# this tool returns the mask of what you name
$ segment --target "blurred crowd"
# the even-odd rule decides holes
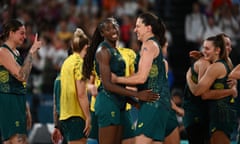
[[[20,20],[25,24],[27,32],[27,38],[23,47],[19,49],[23,56],[27,54],[28,50],[33,42],[35,33],[39,34],[40,38],[44,43],[38,54],[35,56],[31,76],[29,80],[29,92],[33,94],[34,101],[38,104],[39,102],[39,95],[45,94],[52,95],[53,91],[53,84],[63,62],[68,55],[69,45],[69,41],[73,34],[74,30],[78,27],[82,28],[88,36],[91,36],[99,21],[106,17],[113,16],[119,21],[121,34],[121,43],[122,47],[127,47],[136,50],[139,48],[136,36],[133,32],[133,28],[135,23],[135,17],[140,13],[144,11],[151,11],[165,20],[168,29],[168,21],[164,19],[171,16],[172,4],[175,0],[33,0],[1,0],[0,5],[0,33],[2,24],[9,19],[16,18]],[[201,42],[208,36],[223,32],[230,36],[232,40],[232,45],[233,51],[231,55],[232,60],[235,65],[239,63],[240,48],[240,21],[239,0],[198,0],[192,0],[192,12],[186,15],[185,20],[185,37],[187,47],[191,50],[201,50]],[[172,28],[167,30],[167,38],[169,42],[170,47],[176,38],[171,35]],[[160,14],[161,2],[164,1],[163,13]],[[174,80],[174,75],[168,78],[171,80],[170,85]],[[36,123],[37,122],[37,118],[32,117]],[[170,73],[171,71],[171,64],[170,66]]]
[[[232,47],[233,51],[231,55],[231,59],[232,59],[235,65],[239,63],[239,57],[238,59],[240,52],[239,48],[240,32],[240,14],[239,7],[240,1],[230,0],[214,0],[212,1],[201,0],[194,2],[192,5],[192,9],[191,13],[187,14],[185,20],[185,35],[187,46],[188,47],[192,50],[201,50],[202,41],[208,37],[214,35],[221,33],[224,33],[228,35],[231,39]]]
[[[60,69],[61,65],[68,54],[69,42],[73,34],[73,31],[78,27],[82,28],[90,37],[98,22],[103,18],[110,16],[116,17],[120,23],[122,47],[130,47],[134,49],[139,48],[136,44],[136,39],[134,34],[132,34],[132,28],[135,22],[134,17],[142,11],[153,9],[154,5],[154,1],[138,0],[140,1],[130,0],[88,0],[39,0],[35,1],[27,0],[12,0],[10,1],[4,1],[0,2],[1,7],[0,11],[1,15],[0,20],[0,32],[1,30],[1,24],[11,18],[16,18],[20,20],[25,24],[27,31],[27,38],[23,47],[19,49],[23,56],[27,53],[36,33],[40,34],[40,39],[44,42],[44,46],[40,50],[38,54],[34,59],[32,75],[30,82],[30,88],[35,94],[42,93],[52,94],[53,86],[53,82]]]

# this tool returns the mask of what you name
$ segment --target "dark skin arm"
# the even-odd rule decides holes
[[[110,57],[111,57],[107,48],[106,47],[102,47],[97,51],[96,56],[97,60],[99,64],[99,66],[101,78],[102,83],[105,89],[111,92],[116,93],[120,95],[127,96],[131,97],[132,96],[137,98],[143,101],[154,101],[160,98],[158,94],[154,94],[151,90],[146,90],[138,92],[130,90],[128,90],[124,88],[119,86],[111,81],[111,72],[109,62],[110,64]]]

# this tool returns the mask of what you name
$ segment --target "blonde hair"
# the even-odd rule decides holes
[[[76,52],[80,52],[85,45],[88,44],[89,44],[89,40],[87,36],[81,28],[77,28],[74,33],[72,41],[72,50]]]

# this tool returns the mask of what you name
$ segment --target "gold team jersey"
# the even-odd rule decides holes
[[[136,54],[132,49],[126,48],[118,48],[119,51],[125,62],[126,67],[125,72],[125,76],[129,76],[134,73],[135,69],[134,63],[135,63]],[[127,103],[126,107],[126,111],[127,110],[131,109],[131,105]]]
[[[135,69],[134,65],[136,56],[135,52],[131,49],[127,48],[118,48],[119,51],[125,62],[126,66],[125,72],[125,76],[129,76],[134,73]]]
[[[95,77],[95,79],[94,79],[94,85],[97,87],[100,85],[101,82],[100,81],[99,77],[97,76],[97,74],[95,70],[93,71],[93,73]],[[94,112],[96,110],[94,109],[94,105],[95,105],[96,97],[95,96],[91,96],[90,110]],[[95,68],[94,68],[95,69]]]
[[[60,120],[65,120],[73,116],[79,116],[85,119],[85,117],[81,108],[79,104],[78,99],[75,82],[77,80],[81,80],[83,76],[82,75],[82,70],[83,60],[78,53],[74,53],[68,57],[64,62],[62,66],[61,73],[61,88],[60,107]]]

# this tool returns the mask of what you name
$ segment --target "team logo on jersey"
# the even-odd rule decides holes
[[[5,83],[9,81],[9,73],[6,71],[0,71],[0,81],[1,83]]]
[[[194,83],[197,83],[198,81],[198,77],[196,75],[192,75],[192,77],[191,78]]]
[[[153,64],[150,70],[149,78],[150,77],[156,77],[158,74],[158,68],[156,64]]]
[[[115,117],[115,111],[112,111],[111,114],[112,117]]]
[[[142,122],[138,124],[138,128],[139,128],[143,127],[144,123]]]
[[[15,121],[15,126],[18,127],[20,126],[20,122],[19,121]]]
[[[213,89],[224,89],[224,84],[222,83],[215,83],[213,87],[215,88]]]
[[[26,88],[27,84],[26,82],[22,82],[24,88]]]

